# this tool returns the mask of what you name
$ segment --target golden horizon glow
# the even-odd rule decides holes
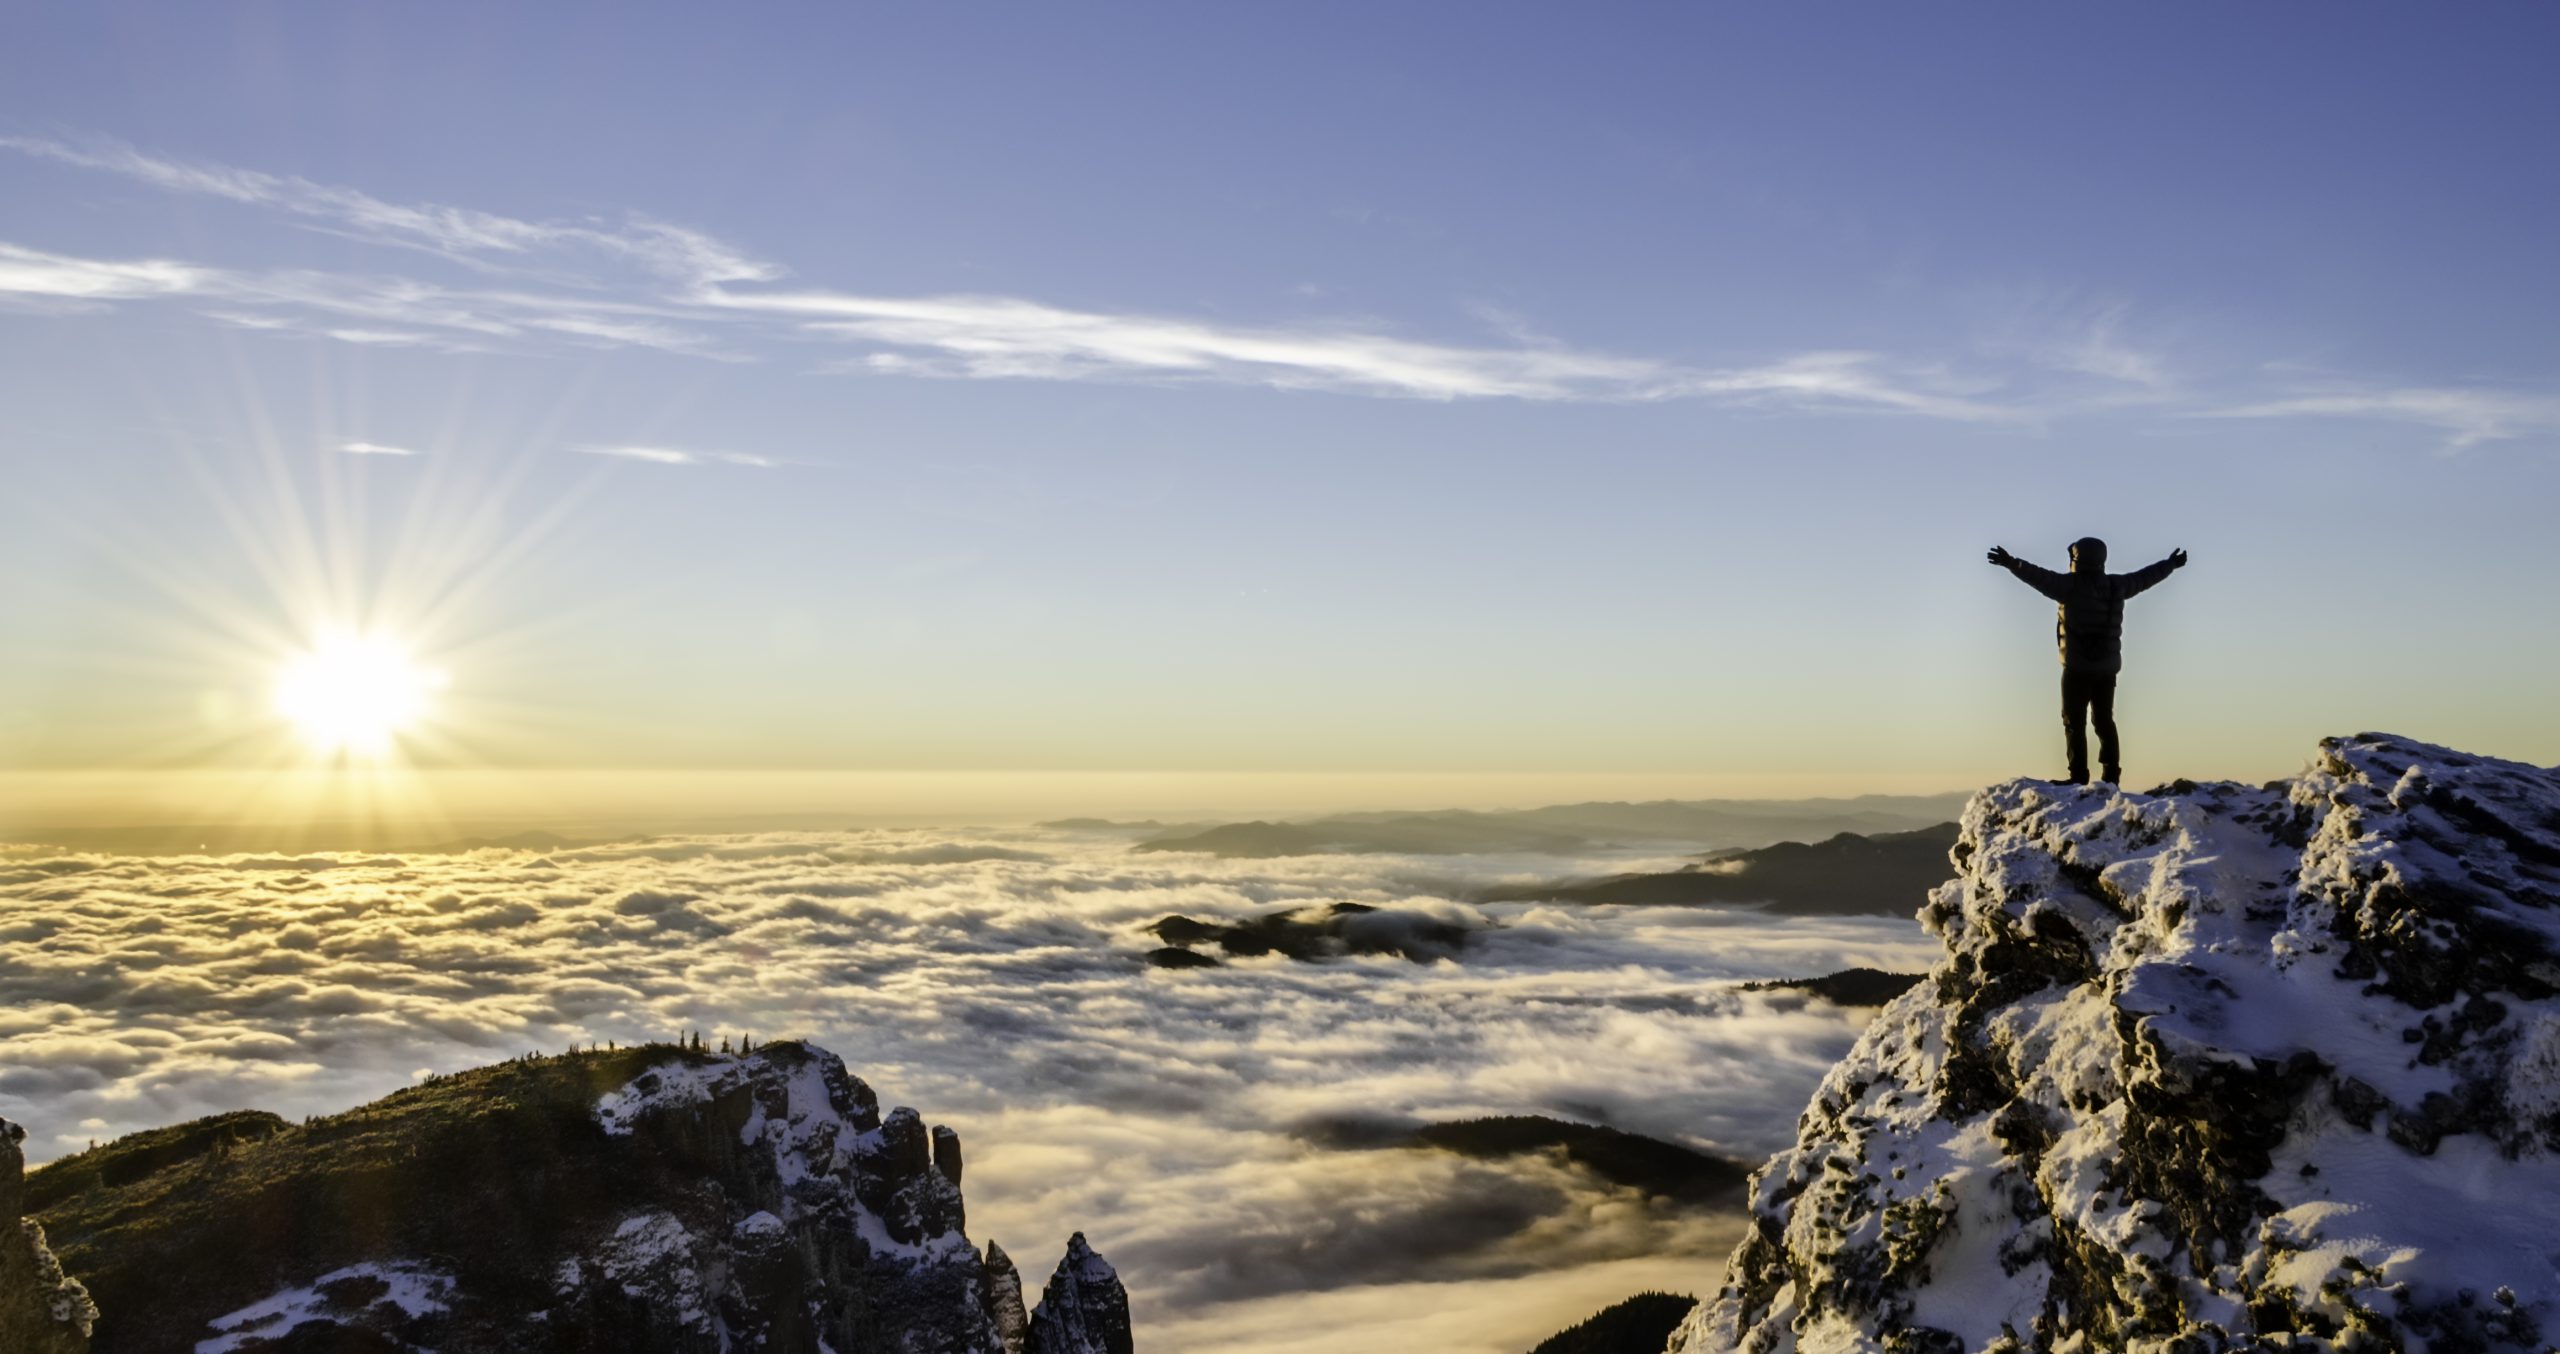
[[[318,637],[307,651],[288,661],[276,677],[272,708],[293,724],[307,745],[318,754],[376,760],[391,756],[402,736],[415,731],[429,713],[433,696],[450,684],[444,670],[419,665],[404,645],[386,636],[333,630]]]

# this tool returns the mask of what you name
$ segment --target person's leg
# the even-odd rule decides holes
[[[2120,784],[2121,768],[2117,726],[2114,719],[2113,704],[2116,681],[2115,674],[2102,674],[2093,679],[2088,693],[2093,721],[2097,731],[2103,779],[2110,784]]]
[[[2085,784],[2088,779],[2088,754],[2084,721],[2090,702],[2083,675],[2065,670],[2062,677],[2062,701],[2070,784]]]

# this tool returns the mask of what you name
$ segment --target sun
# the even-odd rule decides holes
[[[448,684],[445,672],[417,664],[403,645],[386,637],[343,632],[323,636],[279,670],[274,693],[274,710],[292,723],[315,752],[377,758],[390,753],[401,735],[414,729],[429,711],[433,696]]]

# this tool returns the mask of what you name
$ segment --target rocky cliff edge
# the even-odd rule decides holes
[[[1753,1179],[1753,1230],[1731,1258],[1726,1285],[1671,1341],[1678,1354],[2127,1350],[2171,1354],[2248,1350],[2542,1351],[2560,1331],[2560,786],[2560,773],[2379,734],[2328,740],[2304,775],[2267,786],[2178,784],[2147,795],[2019,780],[1976,795],[1951,855],[1956,874],[1921,910],[1948,953],[1929,979],[1886,1007],[1801,1116],[1799,1138]]]

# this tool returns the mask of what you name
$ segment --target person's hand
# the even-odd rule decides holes
[[[1986,558],[1989,563],[2005,568],[2014,563],[2014,557],[2002,547],[1995,546],[1987,552]]]
[[[2173,569],[2185,567],[2188,562],[2188,553],[2182,548],[2173,549],[2169,559]]]

